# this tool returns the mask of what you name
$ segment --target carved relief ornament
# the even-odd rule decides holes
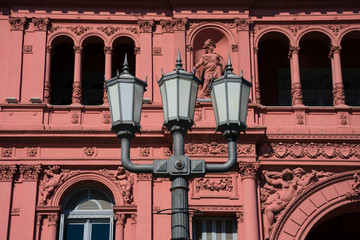
[[[186,18],[173,18],[175,19],[167,20],[161,20],[160,23],[162,27],[162,31],[165,32],[171,32],[169,33],[176,31],[184,31],[186,28],[187,22],[188,24],[188,19]]]
[[[290,30],[293,36],[296,36],[298,33],[299,32],[304,29],[310,26],[308,25],[281,25],[281,27],[286,29]]]
[[[241,162],[240,164],[239,162],[239,172],[242,180],[249,178],[255,179],[256,177],[256,175],[260,166],[260,164],[258,163],[245,162]]]
[[[271,143],[265,142],[260,146],[258,154],[262,157],[267,158],[282,158],[291,157],[296,159],[305,158],[305,157],[313,159],[321,158],[324,159],[331,159],[337,157],[342,159],[355,158],[360,159],[360,144],[354,143],[313,143],[315,142],[307,143],[285,143],[281,142],[277,143]]]
[[[26,23],[27,23],[27,18],[23,17],[9,17],[9,21],[11,28],[11,30],[23,31]]]
[[[201,144],[191,143],[185,144],[185,152],[186,154],[195,155],[227,155],[228,153],[227,144],[220,143],[214,142],[210,142],[212,143],[205,143]],[[255,149],[253,145],[239,144],[237,146],[237,154],[240,155],[254,155],[255,153]]]
[[[303,99],[301,85],[300,83],[293,83],[291,91],[292,99],[292,105],[302,105],[303,103]]]
[[[235,28],[235,26],[237,30],[242,31],[248,31],[249,29],[250,23],[249,19],[243,18],[235,18],[233,23],[230,24],[230,28]]]
[[[93,29],[91,26],[86,26],[76,25],[78,26],[73,26],[65,27],[75,33],[78,37],[79,36],[83,34],[87,31]]]
[[[335,87],[333,89],[333,104],[336,105],[345,105],[345,96],[344,87],[343,83],[339,82],[337,83],[335,83]]]
[[[41,165],[20,165],[19,170],[21,174],[23,180],[26,181],[37,181],[39,173],[41,172]]]
[[[147,33],[152,32],[152,29],[154,24],[154,20],[138,20],[138,24],[140,29],[140,32]]]
[[[50,22],[49,18],[32,18],[32,21],[34,25],[36,31],[37,30],[42,31],[46,31],[48,28]]]
[[[11,182],[16,171],[17,170],[16,165],[2,165],[4,166],[0,166],[0,181],[9,181]]]
[[[104,26],[102,27],[98,27],[97,29],[101,31],[107,35],[107,36],[111,36],[113,34],[117,32],[117,31],[123,29],[120,27],[108,26]]]
[[[336,36],[338,35],[341,30],[351,26],[352,25],[344,24],[338,24],[336,25],[321,25],[321,27],[331,30],[334,34]]]
[[[2,149],[1,156],[7,158],[11,158],[13,154],[13,148],[11,147],[3,147]]]
[[[198,178],[196,179],[195,180],[195,186],[196,184],[195,191],[198,192],[206,190],[204,191],[215,191],[219,192],[222,191],[226,191],[231,192],[233,189],[233,183],[232,178],[223,178],[216,180],[212,180],[209,178]]]
[[[345,195],[347,196],[345,197],[355,199],[359,198],[360,194],[360,177],[358,173],[355,173],[353,177],[354,181],[353,185],[352,183],[351,186],[351,191]]]

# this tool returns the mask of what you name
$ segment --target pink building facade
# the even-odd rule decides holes
[[[356,1],[231,1],[224,3],[210,0],[190,2],[182,1],[47,1],[43,2],[19,0],[0,2],[0,174],[0,239],[21,240],[111,239],[122,240],[151,239],[161,240],[170,239],[170,216],[156,213],[161,210],[171,208],[170,181],[147,174],[133,174],[124,170],[120,161],[120,143],[112,131],[108,101],[103,80],[113,78],[122,66],[125,52],[128,56],[130,69],[136,77],[147,81],[148,85],[144,98],[141,120],[142,132],[131,141],[131,159],[136,163],[150,163],[156,159],[167,159],[172,153],[172,137],[163,126],[161,97],[157,81],[161,74],[173,71],[178,50],[181,55],[185,70],[190,72],[205,52],[203,45],[208,38],[216,44],[215,51],[225,60],[230,56],[235,73],[252,82],[247,119],[248,130],[239,137],[237,146],[238,164],[229,173],[211,174],[190,180],[189,207],[204,214],[190,214],[190,235],[193,240],[221,240],[360,239],[356,224],[360,219],[360,61],[360,3]],[[215,121],[211,102],[206,97],[196,102],[195,125],[185,138],[185,154],[194,159],[204,159],[210,163],[224,163],[227,159],[227,145],[220,134],[215,134]],[[195,74],[202,79],[203,70],[200,66]]]

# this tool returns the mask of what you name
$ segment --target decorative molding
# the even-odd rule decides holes
[[[101,31],[107,35],[108,36],[110,36],[117,32],[118,30],[122,30],[122,27],[118,27],[112,26],[108,25],[110,26],[104,26],[96,28]]]
[[[300,83],[293,83],[291,91],[292,99],[292,105],[302,105],[303,103],[303,99],[301,85]]]
[[[23,17],[9,17],[9,21],[11,28],[11,30],[22,31],[23,31],[27,22],[27,18]]]
[[[294,37],[302,30],[309,27],[309,25],[280,25],[280,27],[290,30],[292,34]]]
[[[333,102],[334,106],[339,105],[345,105],[345,94],[344,87],[343,83],[339,82],[336,82],[332,92],[333,94]]]
[[[20,208],[12,208],[11,211],[11,216],[19,216],[20,214]]]
[[[232,52],[238,52],[238,45],[236,44],[232,44],[231,46]]]
[[[260,32],[264,29],[268,28],[270,26],[268,25],[254,25],[253,30],[254,34],[256,34]]]
[[[346,24],[340,24],[336,25],[319,25],[322,27],[330,30],[335,34],[333,35],[337,36],[341,30],[347,28],[351,26],[352,25]]]
[[[153,47],[153,55],[160,56],[162,55],[162,48],[160,47]]]
[[[0,182],[11,182],[13,181],[13,177],[16,172],[17,168],[16,165],[3,165],[1,166],[0,167]]]
[[[119,166],[117,170],[114,175],[115,178],[118,182],[118,184],[120,187],[124,202],[124,205],[131,205],[133,202],[133,189],[134,179],[134,175],[127,171],[125,169],[123,166]]]
[[[296,115],[296,120],[297,118],[296,124],[299,125],[304,125],[305,123],[305,113],[299,112],[297,112]]]
[[[85,33],[86,31],[94,29],[90,26],[84,26],[78,25],[76,26],[71,26],[65,27],[75,33],[78,37],[79,36]]]
[[[79,124],[80,122],[80,114],[76,112],[74,113],[72,113],[71,116],[71,123],[74,124]]]
[[[103,123],[106,124],[110,124],[111,122],[111,116],[110,112],[103,112]]]
[[[315,159],[332,159],[336,157],[342,159],[346,159],[353,158],[360,159],[360,144],[354,143],[321,143],[317,142],[317,143],[312,142],[308,143],[282,143],[284,142],[272,143],[265,142],[260,145],[259,151],[259,156],[266,158],[286,158],[290,157],[296,159],[306,158]]]
[[[27,150],[27,156],[32,158],[37,156],[39,152],[38,149],[38,147],[28,147]]]
[[[248,31],[249,29],[250,23],[250,19],[244,18],[235,18],[233,23],[230,23],[229,26],[231,29],[237,27],[235,28],[239,31]]]
[[[33,52],[33,46],[31,45],[24,45],[23,48],[23,53],[26,54],[32,54]]]
[[[162,31],[164,32],[171,33],[175,31],[184,31],[186,28],[188,21],[188,19],[186,18],[174,18],[170,20],[160,20],[160,24],[162,27]]]
[[[351,184],[351,191],[346,194],[345,197],[352,199],[359,199],[360,195],[360,178],[359,173],[355,173],[353,176],[354,182],[355,183]]]
[[[348,125],[348,114],[346,113],[339,113],[339,121],[341,125]]]
[[[19,170],[21,174],[22,179],[25,181],[36,181],[38,180],[38,176],[41,171],[41,165],[20,165],[19,168]]]
[[[51,26],[49,30],[49,33],[54,33],[52,32],[58,31],[58,30],[63,28],[63,26],[59,25],[54,26],[54,25],[51,24]]]
[[[253,179],[255,179],[260,166],[260,164],[258,163],[244,162],[240,162],[239,165],[239,172],[242,180],[250,178]]]
[[[113,51],[112,47],[106,46],[104,46],[104,54],[112,54],[112,49]]]
[[[227,144],[214,142],[209,143],[211,144],[205,143],[199,144],[193,143],[189,143],[185,144],[185,153],[191,155],[214,155],[212,156],[221,155],[227,155],[228,153]],[[253,145],[247,145],[241,144],[243,145],[237,145],[237,154],[240,155],[250,155],[254,154],[255,156],[255,149]]]
[[[97,148],[95,147],[85,147],[84,146],[83,151],[84,156],[91,157],[96,157],[97,155]]]
[[[140,54],[140,47],[134,47],[134,54],[136,55]]]
[[[154,20],[138,20],[138,23],[140,30],[141,33],[151,33],[152,31],[152,29],[154,25]]]
[[[32,21],[34,25],[35,30],[40,31],[46,31],[48,28],[50,22],[49,18],[32,18]]]
[[[11,147],[2,147],[2,151],[1,156],[5,158],[11,158],[13,155],[13,148]]]
[[[198,192],[206,190],[207,191],[218,191],[216,192],[225,191],[231,192],[233,189],[233,182],[231,177],[229,178],[224,178],[212,180],[209,178],[205,178],[201,177],[203,178],[197,178],[195,179],[195,183],[196,187],[195,188],[195,192]]]
[[[140,156],[143,157],[149,157],[150,155],[150,147],[141,147],[140,150]]]
[[[151,181],[152,179],[152,174],[150,173],[138,173],[137,176],[137,180],[140,181]]]
[[[243,207],[239,206],[233,206],[219,205],[213,206],[195,205],[188,206],[190,207],[204,212],[235,212],[233,213],[243,212]]]

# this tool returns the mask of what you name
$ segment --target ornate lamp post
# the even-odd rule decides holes
[[[158,82],[160,88],[163,105],[164,117],[164,124],[173,136],[173,154],[168,160],[156,160],[151,164],[133,164],[130,159],[130,141],[140,129],[140,120],[142,100],[145,89],[146,83],[129,74],[126,56],[122,73],[106,82],[106,86],[108,94],[112,119],[112,129],[121,141],[121,160],[123,165],[128,171],[138,173],[151,173],[156,177],[168,177],[171,181],[171,240],[189,240],[188,179],[191,177],[202,176],[206,173],[217,172],[225,172],[231,170],[237,161],[236,140],[241,131],[245,131],[246,123],[247,107],[251,83],[232,73],[230,58],[226,67],[224,77],[214,80],[210,88],[212,101],[217,125],[217,131],[221,131],[228,142],[228,162],[221,164],[206,164],[204,160],[192,159],[184,155],[184,136],[193,124],[193,120],[198,86],[200,82],[193,74],[182,69],[180,54],[178,54],[175,70],[162,76]]]

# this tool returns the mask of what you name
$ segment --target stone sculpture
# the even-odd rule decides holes
[[[57,187],[61,185],[66,177],[69,176],[69,173],[61,171],[60,166],[52,166],[54,167],[50,167],[44,171],[45,174],[43,179],[40,184],[40,195],[41,193],[40,205],[45,205],[50,198],[56,188]]]

